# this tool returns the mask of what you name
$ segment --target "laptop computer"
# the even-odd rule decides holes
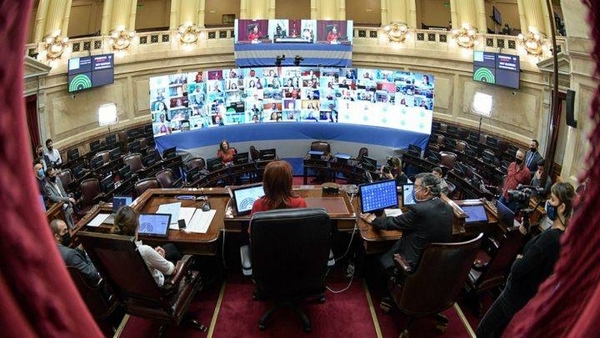
[[[461,206],[462,210],[467,214],[467,218],[465,220],[466,225],[477,223],[488,223],[488,218],[484,206],[481,204],[477,205],[465,205]]]
[[[258,184],[241,187],[236,189],[232,189],[233,200],[235,209],[237,215],[243,215],[247,214],[251,212],[254,201],[265,195],[264,194],[263,184]]]
[[[123,206],[132,204],[132,197],[124,196],[114,196],[112,202],[112,213],[105,219],[103,223],[110,224],[114,224],[114,217],[119,209]]]
[[[414,185],[412,184],[403,184],[402,186],[402,190],[403,206],[413,205],[417,203],[416,202],[413,196]]]
[[[498,200],[496,203],[497,210],[497,214],[499,222],[504,224],[507,227],[513,227],[514,225],[515,213],[505,205]]]
[[[171,214],[144,213],[139,214],[139,225],[138,234],[144,236],[163,237],[167,237],[170,223],[171,221]]]

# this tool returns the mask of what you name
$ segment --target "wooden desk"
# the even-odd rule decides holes
[[[166,242],[170,242],[176,245],[183,254],[210,255],[215,255],[218,250],[220,233],[224,226],[223,220],[225,215],[226,206],[229,199],[229,195],[226,189],[220,188],[194,188],[190,189],[149,189],[133,202],[132,206],[136,211],[141,212],[156,213],[160,204],[180,202],[182,207],[192,207],[201,208],[205,201],[187,200],[180,200],[175,197],[182,195],[207,196],[212,209],[217,211],[211,223],[207,233],[190,233],[179,230],[169,230],[168,237],[161,239],[145,236],[139,236],[144,243],[153,246],[164,244]],[[97,228],[90,228],[86,226],[98,213],[111,213],[112,206],[109,202],[95,206],[77,225],[77,231],[97,231],[106,232],[113,226],[108,224],[104,224]]]
[[[342,191],[336,196],[330,195],[322,196],[321,186],[301,185],[303,186],[294,186],[294,190],[307,201],[307,207],[324,207],[330,216],[332,224],[337,227],[338,231],[350,232],[354,229],[358,216],[355,211],[354,207],[346,193]],[[239,216],[234,213],[233,201],[229,201],[227,207],[227,212],[224,221],[226,231],[231,232],[240,232],[244,229],[247,229],[250,219],[250,215],[245,215]]]

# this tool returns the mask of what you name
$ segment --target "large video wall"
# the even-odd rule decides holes
[[[431,130],[432,112],[434,104],[434,79],[432,75],[394,70],[350,68],[287,67],[256,68],[208,70],[159,76],[150,78],[150,104],[155,137],[194,129],[209,128],[238,124],[267,123],[348,123],[400,129],[429,134]]]

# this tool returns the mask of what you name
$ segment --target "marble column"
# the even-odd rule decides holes
[[[483,4],[483,0],[450,0],[451,10],[452,28],[456,29],[461,27],[476,28],[481,32],[485,33],[487,29],[485,21],[481,22],[479,13],[484,8]]]
[[[127,30],[134,30],[135,26],[135,20],[137,9],[137,0],[120,0],[116,1],[112,0],[105,0],[104,4],[101,29],[103,35],[109,35],[110,31],[119,28],[124,28]]]
[[[35,22],[34,37],[34,41],[38,42],[42,41],[44,37],[57,31],[60,31],[60,37],[66,37],[68,33],[68,28],[71,4],[71,0],[63,1],[65,0],[41,0],[39,4]]]
[[[381,23],[383,27],[393,22],[406,23],[408,27],[412,28],[416,28],[416,4],[415,0],[381,0]]]
[[[240,19],[269,19],[269,12],[273,6],[273,17],[275,12],[274,7],[274,3],[271,7],[271,0],[240,0]]]
[[[532,32],[540,34],[544,36],[549,36],[550,32],[549,12],[545,0],[518,0],[518,7],[521,24],[521,29],[522,33]]]

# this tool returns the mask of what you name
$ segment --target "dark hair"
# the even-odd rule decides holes
[[[561,202],[565,204],[565,210],[564,215],[566,219],[570,219],[573,206],[573,201],[575,197],[575,190],[573,186],[569,183],[565,182],[556,182],[551,188],[551,193],[555,195]]]
[[[265,168],[263,176],[264,200],[269,209],[279,209],[288,207],[290,198],[297,197],[296,193],[292,191],[292,187],[293,173],[291,165],[285,161],[277,160],[269,163]]]
[[[225,140],[222,140],[219,144],[219,150],[223,152],[225,152],[225,149],[223,147],[223,143],[226,143],[228,147],[228,151],[227,149],[228,152],[230,148],[231,149],[230,145],[228,141],[224,139]]]
[[[134,209],[129,206],[122,206],[117,212],[114,218],[114,224],[110,232],[116,234],[120,234],[129,236],[133,236],[137,233],[138,223],[138,213]]]
[[[541,159],[536,162],[538,163],[536,163],[539,168],[539,166],[544,167],[545,165],[545,161],[542,157]]]
[[[433,167],[432,170],[432,172],[435,172],[443,176],[443,171],[441,167]]]
[[[536,147],[539,147],[539,143],[536,139],[532,139],[532,142],[536,144]]]
[[[420,173],[415,176],[415,183],[417,179],[421,179],[421,186],[430,188],[430,195],[434,196],[435,197],[439,197],[441,193],[440,182],[440,180],[435,176],[431,173]]]
[[[47,147],[48,145],[48,144],[53,142],[52,139],[47,139],[45,143],[46,145]]]

